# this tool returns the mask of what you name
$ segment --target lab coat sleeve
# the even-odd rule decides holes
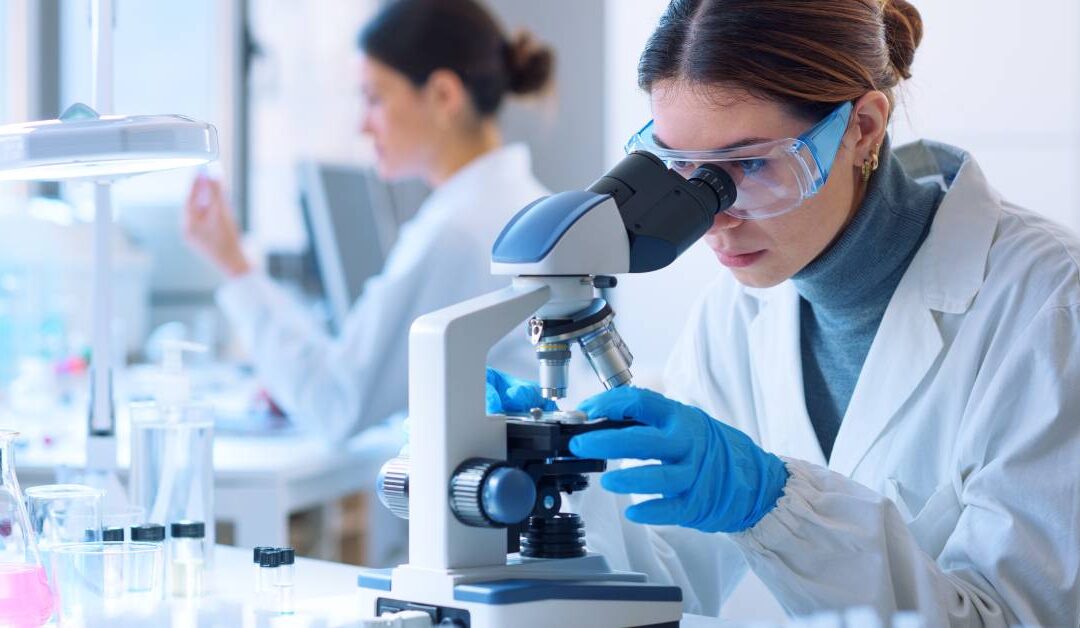
[[[332,337],[316,325],[311,316],[282,289],[264,275],[252,274],[229,282],[219,291],[218,302],[253,360],[258,377],[271,395],[294,420],[318,433],[331,442],[346,438],[407,406],[407,343],[409,327],[416,317],[472,295],[477,272],[488,278],[483,250],[467,235],[448,230],[403,233],[382,273],[366,281],[361,298],[353,305],[340,336]]]
[[[1080,536],[1076,532],[1080,514],[1080,485],[1076,479],[1080,448],[1080,305],[1044,308],[1015,340],[985,387],[973,395],[957,445],[954,487],[960,514],[937,560],[924,553],[893,502],[846,477],[800,460],[785,460],[791,477],[775,509],[750,530],[734,535],[750,566],[790,613],[803,614],[816,610],[873,604],[884,617],[901,610],[916,610],[933,626],[1075,625],[1080,612]]]

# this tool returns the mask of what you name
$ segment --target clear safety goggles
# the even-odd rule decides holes
[[[732,148],[694,151],[673,150],[654,137],[654,121],[650,121],[630,139],[625,148],[627,153],[638,150],[647,151],[664,161],[668,167],[685,176],[706,163],[722,167],[731,177],[737,189],[736,201],[725,213],[742,220],[755,220],[774,217],[791,211],[818,192],[825,183],[847,127],[853,107],[850,102],[844,102],[799,138],[786,138]]]

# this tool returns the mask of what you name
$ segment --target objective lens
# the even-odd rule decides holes
[[[633,361],[633,357],[612,322],[595,331],[582,337],[578,340],[592,367],[607,390],[630,383],[632,376],[629,369]]]
[[[539,361],[539,377],[542,396],[546,399],[561,399],[566,396],[569,374],[569,364],[571,357],[570,347],[567,343],[561,342],[559,343],[543,343],[536,346],[536,354]]]

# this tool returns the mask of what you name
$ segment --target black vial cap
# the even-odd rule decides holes
[[[131,528],[130,535],[132,541],[141,542],[162,542],[165,538],[165,529],[163,525],[157,524],[144,524],[146,525],[135,526]]]
[[[260,557],[260,566],[264,568],[279,568],[281,556],[280,551],[274,549],[263,551]]]
[[[195,521],[180,521],[171,524],[171,538],[205,538],[205,526],[203,522]]]
[[[123,542],[125,536],[123,527],[112,527],[103,529],[102,536],[103,542]]]
[[[291,565],[295,563],[295,550],[292,548],[282,548],[278,550],[280,557],[280,564],[285,565]]]
[[[260,563],[261,556],[263,552],[274,550],[275,548],[267,546],[258,546],[253,548],[253,563],[258,564]]]

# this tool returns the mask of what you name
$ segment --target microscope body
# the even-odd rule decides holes
[[[575,515],[559,512],[559,493],[584,489],[586,473],[604,470],[605,461],[576,459],[565,445],[576,432],[625,426],[625,422],[587,422],[572,413],[533,413],[529,416],[488,415],[485,408],[486,358],[490,347],[522,324],[536,349],[543,396],[554,399],[565,397],[572,343],[578,344],[607,388],[629,383],[631,356],[612,324],[613,314],[596,289],[614,285],[613,275],[663,268],[709,228],[717,211],[735,200],[730,180],[683,179],[649,154],[633,153],[586,191],[566,192],[538,200],[516,214],[494,245],[492,272],[513,277],[510,287],[417,318],[410,331],[409,366],[410,458],[389,462],[380,478],[380,495],[393,511],[409,519],[409,563],[391,570],[367,571],[359,580],[365,614],[418,609],[431,617],[431,625],[469,627],[574,627],[677,626],[683,610],[679,587],[649,584],[643,574],[612,571],[602,556],[585,552],[582,525]]]

